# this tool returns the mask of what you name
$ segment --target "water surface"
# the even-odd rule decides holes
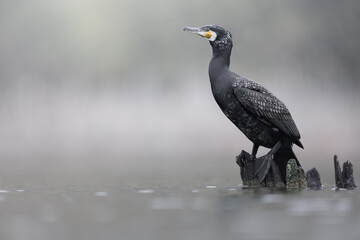
[[[19,188],[12,186],[0,190],[0,239],[30,240],[61,239],[175,239],[272,239],[276,240],[287,239],[360,239],[360,193],[358,189],[352,191],[340,190],[336,191],[330,186],[318,191],[281,189],[257,189],[245,188],[240,185],[223,185],[219,186],[202,184],[169,186],[165,184],[142,187],[136,186],[104,186],[34,187]]]

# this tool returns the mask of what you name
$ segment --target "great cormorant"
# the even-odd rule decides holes
[[[182,31],[188,31],[199,35],[207,39],[212,47],[213,55],[209,65],[209,74],[212,92],[217,103],[229,120],[235,124],[237,128],[241,130],[249,140],[253,142],[252,157],[255,161],[255,173],[261,183],[265,178],[273,160],[278,164],[282,177],[285,183],[286,167],[288,160],[293,159],[300,165],[292,149],[293,142],[303,149],[300,139],[300,135],[290,113],[284,103],[277,98],[269,91],[259,84],[229,70],[231,50],[233,45],[231,33],[220,26],[212,25],[208,25],[198,28],[184,27]],[[260,145],[271,149],[266,155],[258,158],[255,157]]]

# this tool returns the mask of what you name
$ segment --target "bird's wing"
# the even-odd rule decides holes
[[[248,111],[252,113],[265,123],[270,123],[274,127],[284,132],[288,136],[295,139],[299,139],[300,135],[298,130],[294,122],[290,113],[286,107],[284,103],[283,103],[262,86],[253,82],[247,82],[243,84],[238,84],[234,86],[234,92],[236,96],[239,101]]]

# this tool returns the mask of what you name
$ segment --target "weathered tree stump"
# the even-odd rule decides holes
[[[334,163],[335,175],[335,179],[336,187],[341,188],[343,185],[341,170],[339,163],[337,159],[337,155],[334,155]]]
[[[300,165],[299,167],[295,159],[290,159],[286,166],[286,185],[282,180],[280,171],[275,161],[272,161],[270,169],[266,177],[261,184],[255,174],[255,159],[253,159],[249,153],[243,150],[236,158],[236,162],[240,168],[240,175],[244,186],[253,187],[282,187],[286,186],[288,188],[308,188],[316,190],[321,189],[322,187],[320,175],[315,168],[310,169],[306,174]],[[357,188],[354,181],[353,172],[353,167],[352,163],[348,161],[344,162],[342,171],[336,155],[334,157],[335,180],[337,188],[341,188],[352,189]]]
[[[255,162],[251,157],[251,155],[247,152],[243,150],[236,158],[236,163],[239,165],[240,169],[240,175],[244,186],[245,185],[251,187],[259,187],[260,183],[258,179],[255,175]]]
[[[287,164],[286,169],[286,187],[291,188],[306,188],[307,186],[307,182],[306,178],[305,173],[301,166],[298,166],[296,160],[294,159],[290,159]]]
[[[343,170],[341,172],[341,168],[339,162],[337,158],[337,155],[334,155],[334,163],[335,175],[335,179],[336,187],[339,188],[353,189],[357,187],[354,182],[353,173],[353,167],[352,163],[348,161],[344,162],[343,166]]]
[[[321,180],[320,179],[320,175],[317,170],[316,168],[313,168],[306,172],[307,183],[307,187],[314,190],[318,190],[322,188]]]
[[[255,175],[255,161],[248,152],[242,151],[236,158],[236,162],[240,168],[240,174],[243,184],[244,185],[250,187],[257,187],[261,186],[266,187],[281,187],[298,188],[302,188],[306,187],[306,179],[305,174],[302,168],[297,165],[295,160],[289,161],[290,165],[287,167],[287,171],[286,175],[288,180],[286,185],[282,180],[280,171],[275,161],[272,161],[270,169],[264,181],[261,184],[258,179]]]

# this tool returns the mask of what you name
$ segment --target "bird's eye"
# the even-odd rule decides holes
[[[209,28],[206,28],[205,31],[208,32],[209,30]]]

